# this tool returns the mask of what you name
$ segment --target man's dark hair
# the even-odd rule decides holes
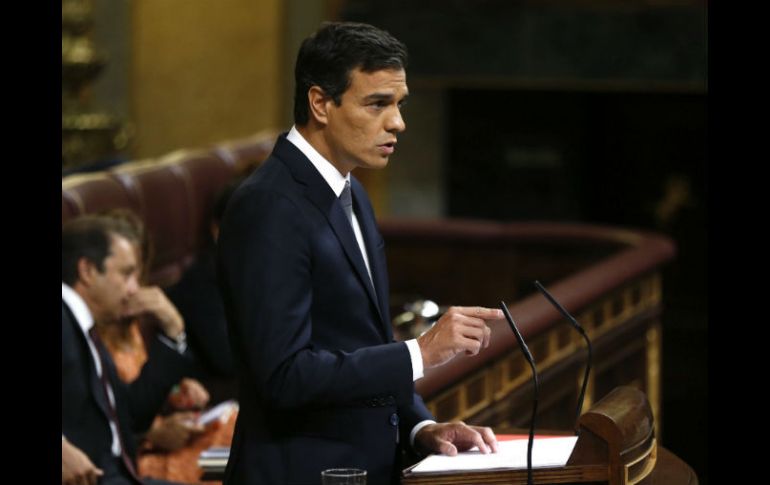
[[[139,250],[138,261],[141,265],[140,283],[142,282],[149,276],[154,255],[154,247],[149,232],[145,226],[144,221],[133,210],[122,207],[117,207],[96,214],[113,219],[113,231],[123,237],[136,246]]]
[[[294,120],[297,125],[304,126],[309,120],[309,108],[307,94],[312,85],[318,86],[339,106],[343,94],[350,84],[350,73],[359,67],[363,72],[369,73],[384,69],[405,69],[407,64],[407,51],[404,45],[387,32],[367,24],[348,22],[325,22],[315,34],[304,40],[299,50],[295,66],[295,83]]]
[[[94,264],[100,272],[104,272],[104,262],[110,253],[112,235],[119,235],[131,241],[135,242],[132,236],[133,231],[126,221],[102,215],[84,215],[66,222],[62,226],[62,282],[72,286],[77,282],[79,276],[78,269],[78,263],[81,258],[85,258]]]

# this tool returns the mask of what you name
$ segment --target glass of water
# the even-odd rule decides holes
[[[366,478],[367,474],[366,470],[351,468],[336,468],[334,469],[328,469],[321,472],[322,485],[366,485]]]

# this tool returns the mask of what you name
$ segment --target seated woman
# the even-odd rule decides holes
[[[149,431],[145,434],[137,461],[140,476],[180,482],[195,483],[199,482],[202,471],[197,465],[197,458],[201,451],[211,446],[230,446],[232,438],[237,410],[206,426],[195,423],[199,413],[209,402],[209,393],[196,379],[184,378],[170,395],[165,409],[155,420]],[[148,357],[141,329],[151,319],[158,319],[178,325],[185,325],[182,317],[160,288],[152,286],[143,286],[132,298],[123,319],[96,328],[115,361],[120,378],[127,382],[134,381]],[[110,216],[128,220],[137,233],[137,240],[142,241],[142,247],[136,247],[138,261],[142,262],[142,267],[147,269],[151,251],[149,239],[139,218],[128,210],[115,210],[108,212]]]

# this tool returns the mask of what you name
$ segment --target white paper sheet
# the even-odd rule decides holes
[[[230,451],[230,447],[214,446],[204,450],[200,453],[200,458],[205,459],[218,459],[222,458],[227,459],[229,456]]]
[[[227,400],[215,406],[199,415],[197,423],[201,425],[206,425],[218,419],[221,420],[225,420],[229,417],[231,413],[238,409],[238,403],[234,400]]]
[[[487,470],[496,469],[527,469],[527,438],[506,441],[498,441],[498,453],[483,454],[476,448],[470,451],[463,452],[453,457],[445,455],[432,455],[425,459],[413,468],[411,472],[416,474],[423,473],[451,471]],[[532,460],[533,468],[564,466],[569,458],[577,440],[576,436],[569,437],[535,438],[533,445]]]

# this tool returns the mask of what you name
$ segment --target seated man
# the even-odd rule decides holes
[[[183,322],[158,321],[160,333],[147,348],[148,359],[136,380],[127,386],[118,378],[114,363],[94,328],[95,322],[112,321],[125,315],[128,302],[139,289],[139,265],[130,228],[122,221],[100,216],[84,216],[65,223],[62,229],[62,482],[116,484],[143,483],[136,471],[134,433],[145,431],[165,401],[171,388],[187,374],[191,363],[186,347]],[[160,483],[147,479],[144,483]]]

